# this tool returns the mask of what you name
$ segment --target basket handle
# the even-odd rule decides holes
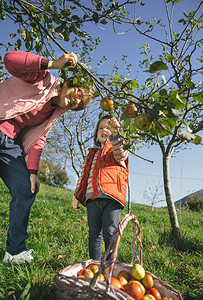
[[[119,223],[117,228],[114,232],[111,238],[108,248],[104,254],[103,258],[102,258],[99,270],[91,281],[90,285],[93,286],[95,285],[97,281],[99,276],[101,273],[105,274],[105,270],[109,267],[109,271],[107,277],[107,288],[109,287],[113,269],[118,253],[118,246],[120,242],[123,232],[129,221],[133,222],[133,234],[132,251],[132,255],[130,264],[132,265],[136,259],[138,263],[142,265],[142,251],[143,249],[141,239],[141,232],[139,223],[136,217],[131,213],[127,213],[124,217]],[[110,252],[112,253],[111,258],[111,259],[107,261],[106,259]],[[137,242],[139,250],[136,253],[135,247],[135,243]]]

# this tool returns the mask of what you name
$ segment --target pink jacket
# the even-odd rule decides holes
[[[53,97],[58,95],[60,84],[59,80],[52,76],[48,70],[41,70],[42,57],[31,53],[20,51],[11,51],[5,55],[4,60],[5,65],[8,71],[12,76],[0,84],[0,120],[7,120],[30,111],[47,102]],[[50,118],[38,125],[30,127],[24,128],[18,137],[22,144],[24,151],[24,155],[27,155],[31,146],[36,144],[42,137],[46,138],[47,133],[50,131],[54,124],[58,119],[66,110],[57,106]]]

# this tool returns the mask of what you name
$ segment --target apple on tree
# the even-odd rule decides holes
[[[151,123],[148,119],[148,115],[146,113],[142,113],[138,115],[134,118],[134,124],[136,128],[143,131],[148,130],[152,125],[152,121]]]
[[[114,104],[113,100],[107,97],[105,97],[101,99],[100,102],[100,106],[102,110],[107,111],[112,111],[114,108]]]
[[[129,118],[135,118],[137,115],[138,114],[136,106],[133,104],[129,105],[127,105],[124,111],[124,115]]]

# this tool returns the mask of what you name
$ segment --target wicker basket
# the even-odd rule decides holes
[[[56,295],[58,300],[73,299],[89,299],[93,300],[98,299],[123,299],[132,300],[134,299],[121,290],[115,288],[110,284],[112,276],[117,277],[118,273],[122,270],[130,271],[134,262],[136,262],[142,265],[142,245],[140,233],[140,226],[138,221],[132,213],[128,213],[120,222],[111,239],[110,244],[101,261],[89,260],[73,265],[67,267],[60,271],[54,278],[57,289]],[[118,246],[125,228],[130,220],[133,224],[133,233],[132,252],[132,256],[130,264],[120,263],[116,263],[116,260],[118,252]],[[174,300],[183,300],[183,299],[179,292],[172,287],[149,272],[147,270],[146,273],[151,275],[154,280],[154,287],[158,289],[162,297],[170,297]],[[78,278],[77,275],[78,271],[92,263],[99,265],[99,270],[92,279],[86,278]],[[106,274],[104,282],[98,280],[98,278],[101,273]],[[107,261],[106,259],[110,252],[112,254],[111,259]],[[108,275],[105,270],[109,268]],[[137,246],[137,252],[135,248],[135,246]]]

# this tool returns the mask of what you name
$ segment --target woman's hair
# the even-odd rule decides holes
[[[89,85],[90,86],[86,87],[85,84],[75,84],[73,83],[74,79],[74,77],[71,77],[66,80],[68,87],[75,87],[75,86],[81,89],[83,94],[83,98],[81,104],[83,105],[79,105],[76,109],[73,109],[77,111],[85,109],[89,104],[93,103],[94,99],[94,94],[95,90],[94,87]]]
[[[106,115],[102,117],[98,122],[95,130],[94,137],[94,144],[99,147],[101,147],[101,144],[97,138],[97,135],[99,127],[101,121],[105,119],[110,119],[114,116],[110,115]]]

